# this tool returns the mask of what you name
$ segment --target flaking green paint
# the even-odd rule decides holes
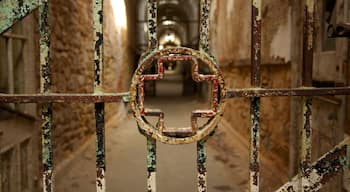
[[[14,25],[15,23],[25,17],[39,6],[39,0],[1,0],[0,3],[0,34],[4,32]]]
[[[156,192],[156,174],[157,154],[156,149],[157,145],[156,140],[151,137],[147,137],[147,169],[148,173],[147,182],[147,191],[150,192]]]
[[[207,190],[207,169],[206,164],[207,160],[206,147],[205,148],[206,139],[199,141],[197,143],[197,183],[198,192],[206,192]]]
[[[250,146],[250,190],[251,192],[255,192],[259,191],[259,187],[260,163],[259,155],[260,143],[260,109],[261,99],[258,97],[253,97],[255,98],[251,98],[251,128],[250,133],[251,131]]]
[[[39,9],[39,22],[40,44],[40,90],[42,94],[49,94],[51,90],[51,77],[50,54],[50,29],[49,6],[49,0],[42,0]],[[47,103],[42,105],[42,161],[44,170],[43,175],[43,192],[52,192],[54,188],[53,177],[53,166],[54,168],[53,155],[52,130],[53,120],[52,105],[51,103]]]
[[[102,88],[103,80],[103,4],[104,0],[93,0],[93,17],[94,45],[94,62],[95,76],[94,91],[95,93],[102,92],[103,92]]]
[[[93,44],[94,50],[94,62],[93,60],[95,78],[94,83],[94,93],[103,93],[103,72],[104,66],[103,57],[104,53],[103,44],[104,43],[103,38],[103,0],[92,0],[93,6],[93,26],[94,40]],[[96,188],[98,192],[106,192],[106,183],[105,174],[106,170],[105,153],[105,124],[104,113],[105,107],[104,103],[95,103],[95,116],[96,138],[96,184]]]
[[[346,139],[327,153],[320,158],[314,163],[310,167],[309,171],[309,175],[304,177],[303,179],[298,175],[296,176],[290,181],[277,190],[275,192],[280,192],[299,191],[301,190],[314,192],[319,190],[335,176],[341,172],[341,171],[347,167],[346,161],[348,160],[349,154],[349,150],[347,149],[350,141]],[[302,188],[299,184],[304,182],[304,186]]]

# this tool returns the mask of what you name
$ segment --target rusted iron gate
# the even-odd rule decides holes
[[[250,191],[259,191],[259,173],[260,165],[259,161],[260,97],[295,96],[302,96],[304,105],[303,127],[301,135],[301,157],[299,174],[279,189],[278,192],[289,191],[317,191],[336,174],[349,167],[349,141],[345,140],[314,163],[311,162],[312,112],[312,97],[323,95],[350,95],[350,87],[334,88],[312,88],[312,74],[314,31],[314,12],[315,0],[305,0],[305,15],[302,87],[289,89],[261,89],[260,75],[261,55],[261,0],[252,0],[252,43],[251,88],[245,89],[225,89],[223,80],[219,69],[214,58],[209,54],[209,24],[210,0],[201,0],[200,46],[198,51],[186,48],[175,48],[158,51],[157,30],[157,0],[148,0],[148,25],[149,51],[142,56],[139,66],[133,78],[130,93],[104,94],[102,88],[103,56],[103,0],[93,0],[94,42],[95,57],[92,63],[95,68],[94,94],[55,94],[51,92],[50,37],[49,0],[0,0],[0,33],[4,32],[16,22],[39,7],[40,55],[40,94],[29,95],[23,94],[0,94],[0,103],[42,103],[42,134],[43,192],[53,192],[53,180],[54,174],[52,135],[52,103],[80,102],[87,103],[95,103],[96,133],[96,170],[97,174],[96,185],[97,191],[101,192],[106,191],[105,174],[106,167],[105,160],[104,119],[104,103],[113,102],[118,102],[125,97],[130,97],[130,101],[137,120],[141,133],[147,136],[148,156],[147,155],[148,180],[147,185],[148,191],[156,191],[156,140],[171,144],[197,142],[198,184],[198,191],[207,191],[206,178],[206,162],[205,141],[216,128],[223,111],[224,99],[243,98],[251,98],[251,133],[250,156]],[[193,78],[196,82],[209,81],[213,84],[212,109],[192,112],[192,120],[190,128],[169,129],[164,126],[164,114],[158,110],[145,109],[143,105],[143,81],[162,79],[164,75],[163,62],[170,60],[191,61]],[[157,60],[158,74],[150,75],[143,75],[143,71]],[[199,74],[198,67],[198,60],[207,65],[213,73],[212,75]],[[159,121],[156,128],[144,121],[145,116],[159,116]],[[198,129],[196,121],[197,118],[209,118],[208,123]]]

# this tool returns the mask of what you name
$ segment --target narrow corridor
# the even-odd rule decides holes
[[[146,139],[138,132],[135,121],[132,117],[132,115],[128,115],[122,124],[118,127],[107,130],[106,134],[107,154],[107,191],[129,192],[146,191]],[[183,146],[171,146],[162,144],[158,144],[158,173],[157,178],[158,190],[166,192],[193,191],[197,191],[196,182],[196,145],[192,144]],[[69,168],[57,178],[56,187],[58,192],[72,191],[81,192],[95,192],[95,144],[93,139],[88,147],[71,164]],[[165,111],[166,117],[166,121],[173,126],[178,125],[185,125],[190,123],[189,118],[190,108],[199,104],[191,98],[161,98],[150,98],[146,99],[146,103],[151,107],[160,107]],[[240,191],[237,187],[233,186],[234,182],[229,179],[228,171],[223,163],[215,158],[218,152],[210,146],[208,148],[208,177],[209,191],[214,192],[229,192]]]

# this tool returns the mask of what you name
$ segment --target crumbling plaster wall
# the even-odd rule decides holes
[[[212,25],[211,35],[213,50],[212,48],[212,53],[217,56],[222,65],[224,65],[232,63],[236,65],[244,65],[250,63],[250,52],[251,9],[251,5],[250,1],[229,0],[224,1],[213,0],[212,7],[211,23]],[[263,54],[262,61],[265,64],[278,64],[291,62],[291,38],[287,38],[291,36],[291,9],[290,5],[292,1],[281,1],[267,0],[263,1],[262,18],[263,16],[262,25],[262,56]]]
[[[60,0],[53,0],[51,4],[52,36],[51,48],[52,58],[52,76],[53,92],[60,93],[92,93],[94,80],[93,43],[92,1]],[[56,163],[59,164],[74,152],[89,138],[94,135],[95,131],[94,120],[94,109],[93,104],[89,104],[72,103],[70,104],[54,104],[54,139]],[[104,10],[104,74],[104,79],[103,86],[105,92],[114,92],[127,91],[127,87],[132,59],[126,28],[116,28],[113,12],[111,6],[110,1],[105,1]],[[115,104],[106,104],[106,117],[105,121],[107,122],[116,114],[124,110],[120,103]],[[114,126],[118,123],[113,117],[114,122],[110,125]]]

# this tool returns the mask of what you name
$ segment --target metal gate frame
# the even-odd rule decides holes
[[[349,168],[350,142],[346,139],[314,163],[311,162],[312,112],[312,96],[337,95],[350,95],[350,87],[328,88],[312,88],[313,52],[315,15],[315,0],[304,0],[305,4],[303,58],[302,87],[287,89],[267,89],[261,88],[260,66],[261,62],[261,16],[262,0],[251,0],[252,6],[252,39],[251,54],[252,58],[251,73],[251,88],[243,89],[229,89],[226,93],[226,99],[241,98],[251,98],[251,131],[250,154],[250,191],[255,192],[259,191],[259,173],[260,166],[259,155],[260,143],[259,139],[260,127],[260,101],[261,97],[299,96],[303,97],[303,127],[301,135],[300,165],[299,174],[279,189],[276,192],[293,191],[317,191],[333,177],[343,169]],[[42,138],[43,192],[53,192],[53,174],[54,169],[52,135],[52,103],[69,103],[73,102],[90,103],[95,103],[96,133],[97,137],[96,144],[96,170],[97,174],[96,185],[97,191],[102,192],[106,191],[105,174],[104,108],[104,103],[118,102],[128,97],[129,92],[112,94],[103,93],[102,85],[103,59],[103,0],[93,0],[93,9],[94,47],[95,55],[93,63],[95,70],[94,93],[88,94],[56,94],[51,92],[50,36],[49,0],[1,0],[0,5],[0,34],[6,31],[17,21],[23,18],[34,10],[39,8],[40,54],[40,94],[0,94],[0,103],[42,103]],[[202,51],[208,51],[210,0],[201,0],[201,39]],[[157,0],[148,0],[148,13],[154,15],[157,11]],[[152,46],[157,37],[154,31],[149,37]],[[151,19],[148,23],[153,26],[156,32],[156,20]],[[155,148],[149,151],[155,153]],[[205,188],[198,191],[207,191]]]

